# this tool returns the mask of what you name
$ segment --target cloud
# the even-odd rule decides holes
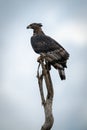
[[[87,25],[85,24],[84,26],[84,23],[82,24],[76,21],[75,22],[67,21],[59,26],[62,26],[59,28],[60,27],[56,28],[55,38],[60,40],[60,41],[72,44],[76,46],[80,46],[78,47],[82,46],[80,47],[85,46],[87,45],[87,39],[86,35],[87,31],[86,29]]]

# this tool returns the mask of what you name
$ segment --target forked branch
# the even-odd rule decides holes
[[[51,130],[51,129],[53,125],[54,120],[52,112],[52,108],[53,98],[54,93],[53,92],[53,87],[51,78],[50,73],[49,67],[48,66],[48,62],[46,62],[46,59],[42,56],[40,56],[39,61],[38,59],[39,64],[37,72],[37,75],[39,87],[41,97],[43,108],[44,106],[45,120],[45,121],[42,127],[41,126],[41,130]],[[47,90],[47,93],[46,100],[44,96],[43,85],[43,80],[44,78]],[[42,72],[40,75],[39,73],[40,65],[41,67]]]

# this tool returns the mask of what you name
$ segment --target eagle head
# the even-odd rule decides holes
[[[42,24],[40,23],[33,23],[29,25],[28,24],[27,29],[35,29],[43,27],[42,26]]]

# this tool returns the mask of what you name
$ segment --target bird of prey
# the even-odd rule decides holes
[[[39,54],[43,54],[46,58],[46,59],[50,65],[51,65],[58,70],[60,78],[62,79],[60,80],[65,80],[66,78],[64,69],[67,68],[66,64],[67,60],[69,57],[69,53],[56,41],[52,38],[48,36],[43,32],[41,26],[42,28],[42,24],[40,23],[33,23],[29,25],[28,24],[27,29],[33,29],[33,36],[31,38],[31,44],[35,52]]]

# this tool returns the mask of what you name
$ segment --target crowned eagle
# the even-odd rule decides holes
[[[62,80],[66,79],[65,73],[64,69],[65,71],[65,68],[67,68],[66,64],[69,57],[69,53],[55,40],[52,38],[48,36],[43,32],[41,26],[42,28],[42,24],[40,23],[33,23],[29,25],[28,24],[27,29],[33,29],[33,36],[31,38],[31,44],[35,52],[41,55],[41,54],[45,54],[43,55],[47,58],[46,59],[50,65],[51,65],[55,68],[58,69],[59,74],[61,79]]]

